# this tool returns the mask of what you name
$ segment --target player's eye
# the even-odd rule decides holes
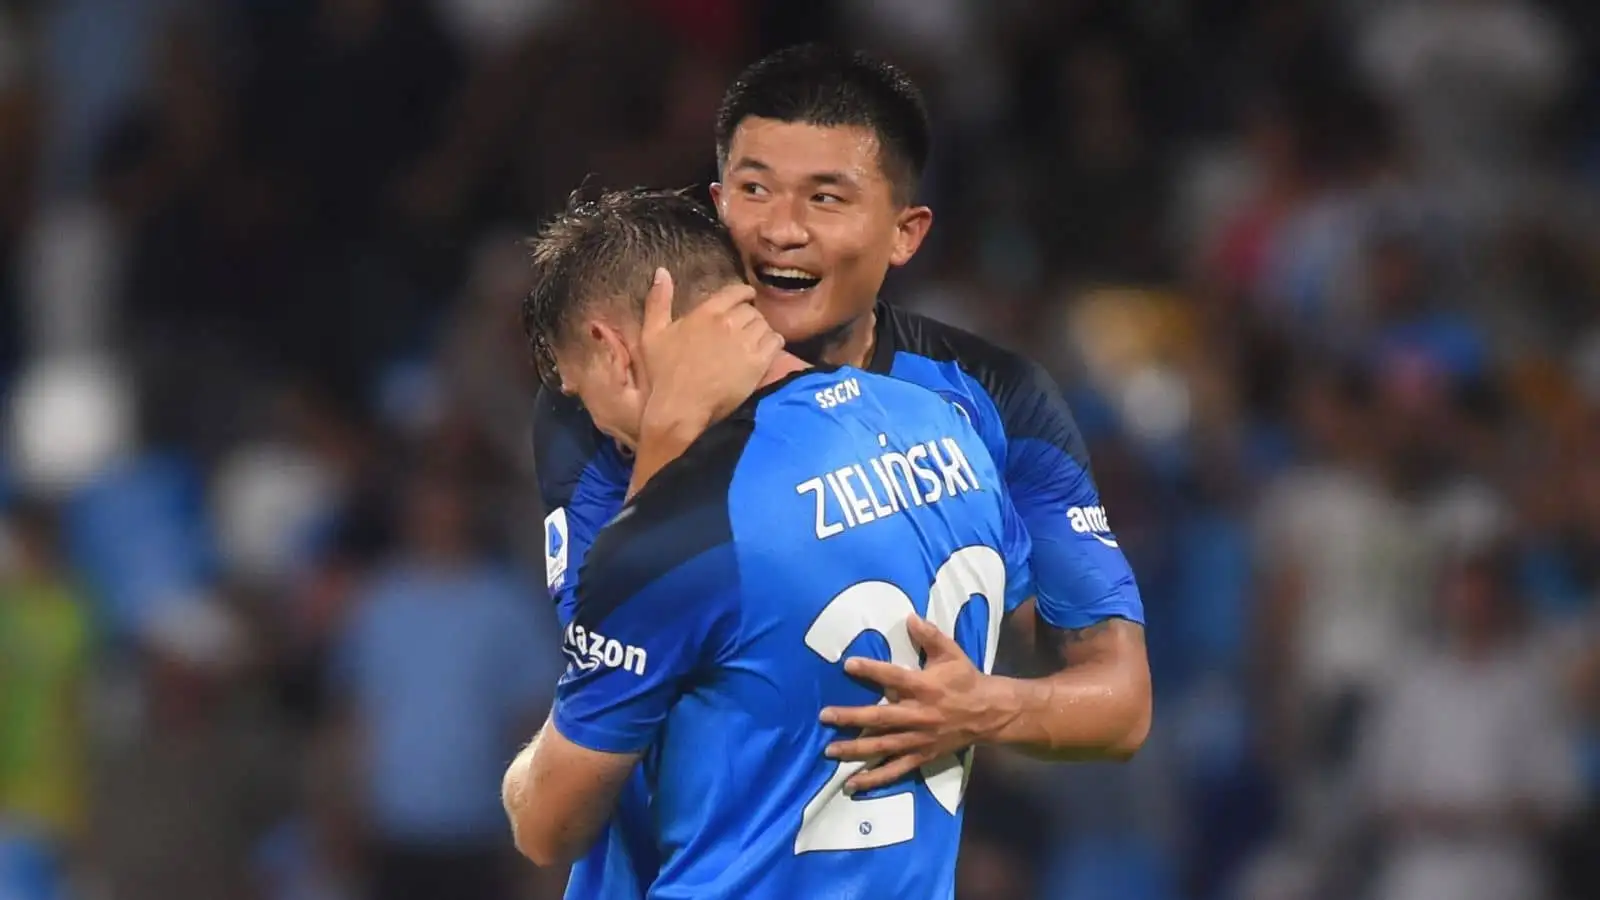
[[[747,182],[740,185],[741,192],[750,196],[759,196],[767,194],[767,190],[763,185],[753,182]]]
[[[822,192],[813,195],[813,202],[826,205],[836,204],[840,204],[845,202],[844,198],[836,194]]]

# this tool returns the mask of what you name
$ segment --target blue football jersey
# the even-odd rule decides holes
[[[1144,624],[1144,610],[1133,573],[1122,552],[1092,478],[1087,450],[1074,420],[1051,377],[1038,364],[959,329],[879,303],[874,357],[868,369],[928,387],[960,406],[969,415],[1005,479],[1007,490],[1032,537],[1038,616],[1048,625],[1062,629],[1081,629],[1112,617]]]
[[[943,323],[880,302],[877,309],[874,352],[868,371],[909,381],[941,394],[967,415],[999,469],[1006,490],[1032,538],[1032,564],[1039,618],[1057,628],[1081,628],[1114,616],[1144,623],[1144,612],[1137,585],[1098,495],[1085,445],[1068,408],[1047,373],[1026,358]],[[546,391],[536,401],[533,431],[538,482],[545,511],[547,577],[563,628],[572,620],[580,567],[599,528],[621,510],[632,465],[574,400]],[[649,842],[640,836],[648,831],[647,798],[636,795],[638,783],[631,785],[607,835],[573,869],[568,900],[639,900],[658,867]]]
[[[649,752],[643,765],[659,866],[646,892],[649,898],[952,897],[970,752],[951,755],[880,791],[847,796],[843,782],[862,765],[827,760],[823,748],[850,733],[818,723],[825,705],[870,705],[879,695],[843,673],[842,660],[857,654],[916,668],[921,662],[905,623],[915,613],[954,637],[978,666],[992,667],[1003,615],[1032,594],[1028,535],[1002,487],[1000,474],[967,417],[949,402],[918,386],[848,368],[799,372],[758,393],[740,412],[716,425],[657,477],[600,532],[586,557],[564,646],[570,665],[558,688],[553,724],[567,739],[600,752]]]

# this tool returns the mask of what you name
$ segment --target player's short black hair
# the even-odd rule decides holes
[[[595,302],[624,301],[640,313],[657,267],[665,267],[673,276],[675,313],[720,288],[743,279],[743,262],[724,225],[686,190],[635,189],[602,192],[591,199],[581,189],[572,193],[564,210],[548,220],[527,243],[531,258],[534,284],[522,303],[522,322],[541,381],[553,387],[559,383],[551,347],[568,337],[580,314]]]
[[[826,127],[854,126],[871,130],[879,140],[882,168],[894,186],[897,203],[910,203],[927,162],[931,143],[929,118],[922,94],[905,72],[890,63],[862,53],[819,44],[801,44],[778,51],[745,68],[726,91],[717,114],[716,137],[719,168],[725,168],[733,135],[744,119],[754,117]]]

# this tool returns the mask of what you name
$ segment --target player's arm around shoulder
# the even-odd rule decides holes
[[[1057,760],[1127,760],[1143,745],[1152,723],[1152,692],[1144,632],[1144,610],[1137,583],[1095,485],[1082,435],[1052,378],[1038,364],[1012,353],[998,369],[992,389],[1008,435],[1006,477],[1009,491],[1032,540],[1031,562],[1037,598],[1013,617],[1024,646],[1032,646],[1049,675],[1032,679],[994,679],[994,700],[1006,716],[986,740]]]
[[[1143,624],[1122,618],[1107,618],[1081,628],[1055,628],[1023,609],[1016,626],[1052,671],[1048,676],[1030,679],[996,678],[995,705],[1004,716],[987,740],[1007,745],[1034,756],[1057,761],[1128,761],[1140,750],[1151,729],[1153,700]]]
[[[921,671],[904,670],[859,659],[847,661],[846,671],[887,688],[895,700],[877,706],[824,710],[824,723],[870,730],[866,736],[833,744],[828,754],[841,759],[884,761],[852,778],[849,787],[859,791],[888,783],[945,754],[978,743],[1002,744],[1050,760],[1127,760],[1141,747],[1150,729],[1152,702],[1141,602],[1135,580],[1099,501],[1080,434],[1055,386],[1037,365],[1006,354],[980,380],[995,402],[1007,434],[1004,469],[1008,495],[1032,547],[1027,553],[1036,597],[1013,615],[1030,646],[1040,647],[1049,674],[1038,678],[1009,678],[981,673],[949,638],[915,621],[910,632],[928,661]]]
[[[725,498],[703,488],[702,470],[681,465],[653,482],[598,534],[578,579],[576,612],[562,639],[568,667],[559,682],[550,719],[508,768],[501,787],[517,850],[539,865],[561,865],[579,857],[591,846],[611,814],[624,783],[688,684],[722,650],[735,625],[736,567],[727,536]]]

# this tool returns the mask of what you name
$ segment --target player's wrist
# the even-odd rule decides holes
[[[1014,728],[1025,707],[1025,683],[1013,678],[994,675],[981,676],[979,691],[982,697],[982,706],[987,712],[977,742],[993,744],[1007,744],[1015,741]]]

